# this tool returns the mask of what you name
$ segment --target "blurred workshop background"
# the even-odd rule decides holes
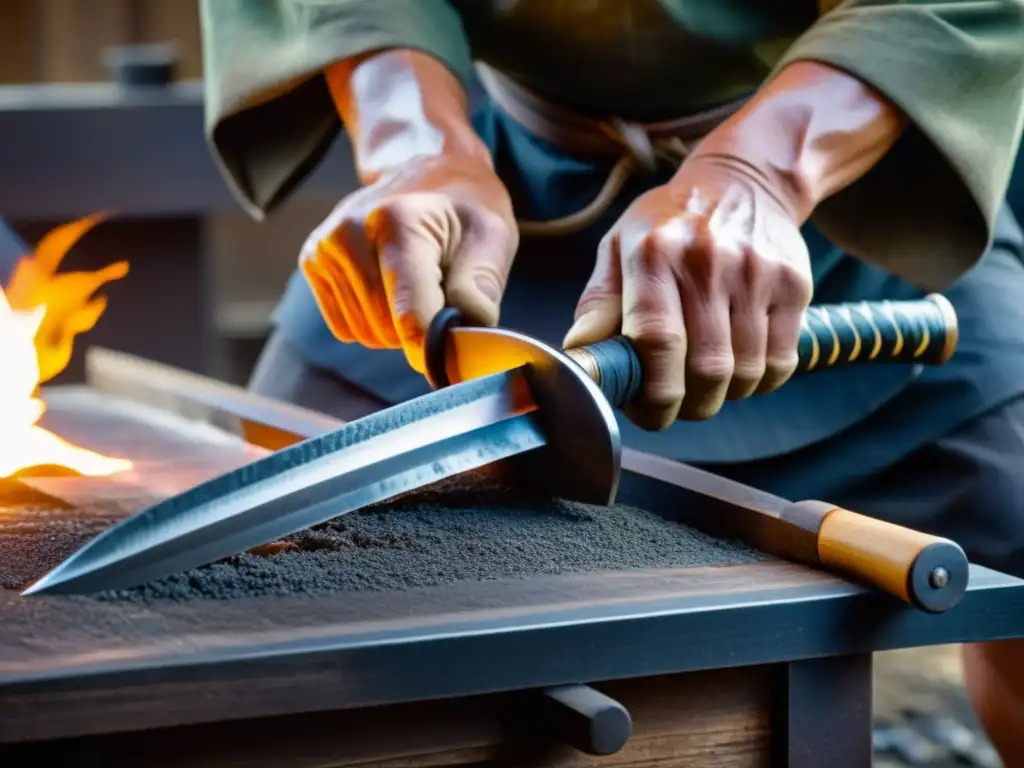
[[[201,47],[197,3],[193,0],[4,0],[0,6],[0,216],[31,245],[52,226],[102,210],[114,216],[86,235],[65,260],[65,269],[95,268],[122,258],[130,261],[130,276],[105,288],[111,300],[95,331],[82,338],[72,363],[56,382],[81,380],[83,348],[96,343],[237,382],[244,382],[267,333],[269,317],[306,234],[355,183],[346,142],[338,140],[330,157],[295,199],[262,225],[252,221],[239,209],[219,175],[203,138]]]
[[[75,381],[82,377],[82,354],[87,344],[100,344],[236,382],[244,382],[267,333],[269,318],[306,234],[355,183],[347,142],[338,140],[328,158],[294,198],[262,225],[252,221],[237,207],[215,167],[203,136],[201,47],[197,3],[193,0],[4,0],[0,6],[0,213],[29,244],[52,226],[103,209],[115,217],[87,235],[66,260],[67,268],[95,267],[123,258],[131,261],[130,277],[107,288],[111,303],[96,329],[81,343],[72,363],[57,382]],[[1017,170],[1012,196],[1019,217],[1024,217],[1024,170]]]

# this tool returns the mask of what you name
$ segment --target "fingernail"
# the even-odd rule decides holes
[[[597,330],[600,323],[600,314],[595,310],[586,313],[576,320],[564,338],[562,344],[563,348],[569,348],[587,343],[591,336],[593,336]]]

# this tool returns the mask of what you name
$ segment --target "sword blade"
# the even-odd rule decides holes
[[[536,419],[536,408],[521,370],[514,369],[441,390],[344,425],[336,430],[289,447],[144,510],[105,531],[24,592],[79,594],[126,588],[206,564],[455,475],[545,446],[546,438]]]

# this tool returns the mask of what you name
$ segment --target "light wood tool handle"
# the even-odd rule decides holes
[[[876,519],[819,501],[804,501],[784,509],[782,518],[817,536],[813,554],[821,565],[828,569],[872,585],[927,612],[942,612],[957,604],[966,592],[969,576],[969,565],[965,553],[955,542]]]

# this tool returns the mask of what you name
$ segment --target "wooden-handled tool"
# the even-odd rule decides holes
[[[877,587],[926,611],[943,611],[957,603],[967,589],[968,561],[961,548],[951,541],[878,520],[814,500],[794,504],[766,495],[760,511],[771,518],[748,517],[745,523],[728,532],[769,553],[818,565]],[[936,293],[919,300],[866,302],[812,306],[805,312],[798,349],[797,373],[808,373],[846,365],[907,363],[936,365],[946,362],[955,351],[958,335],[956,312],[946,298]],[[613,408],[621,407],[637,397],[644,381],[641,362],[631,342],[622,336],[564,352],[593,380]],[[428,331],[426,349],[427,377],[436,389],[447,385],[445,339],[450,329],[461,325],[459,311],[448,308],[440,313]],[[729,499],[729,503],[743,509],[742,500]]]
[[[779,541],[777,554],[815,564],[873,586],[928,612],[943,612],[959,602],[966,591],[969,577],[969,563],[963,550],[955,542],[860,514],[819,501],[805,501],[787,506],[781,511],[780,521],[793,527],[792,531],[779,531],[787,540]]]
[[[698,468],[645,453],[623,449],[622,468],[657,478],[699,497],[717,502],[714,513],[689,522],[718,536],[739,539],[756,548],[776,556],[809,564],[879,589],[922,610],[935,613],[954,607],[965,594],[969,579],[969,563],[962,549],[954,542],[817,501],[790,502],[772,494],[745,486]]]

